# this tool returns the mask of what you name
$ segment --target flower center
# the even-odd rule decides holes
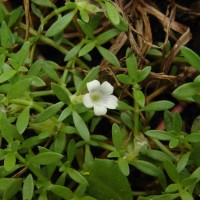
[[[90,96],[93,102],[98,102],[101,98],[101,94],[100,96],[99,92],[94,92],[90,94]]]

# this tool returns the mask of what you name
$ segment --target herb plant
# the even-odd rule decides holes
[[[0,198],[4,200],[15,199],[29,200],[34,199],[45,200],[49,199],[100,200],[153,200],[174,199],[191,200],[200,195],[200,160],[198,155],[200,142],[200,123],[199,116],[195,116],[190,129],[185,129],[183,124],[187,121],[182,118],[179,108],[191,102],[197,106],[200,102],[200,80],[199,76],[200,66],[200,57],[192,50],[183,44],[171,47],[169,34],[167,42],[154,45],[151,38],[137,30],[146,31],[151,35],[147,17],[141,14],[141,9],[145,6],[150,14],[153,7],[139,0],[136,6],[132,2],[125,4],[125,1],[98,0],[94,1],[84,0],[67,1],[35,0],[24,0],[23,4],[15,5],[11,2],[0,2],[0,163]],[[182,65],[192,72],[192,78],[178,84],[169,84],[166,80],[180,79],[183,72]],[[143,25],[131,21],[129,14],[128,6],[133,6],[137,14],[141,17]],[[159,89],[150,86],[155,82]]]

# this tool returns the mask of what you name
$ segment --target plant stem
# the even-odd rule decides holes
[[[39,112],[42,112],[44,109],[42,107],[31,101],[26,100],[22,99],[13,99],[8,102],[10,103],[17,104],[26,106],[30,106]]]
[[[48,23],[49,19],[50,19],[54,16],[59,14],[69,9],[67,6],[63,6],[63,7],[56,9],[53,11],[48,15],[41,21],[41,24],[38,30],[41,31],[42,31],[45,24]]]
[[[156,139],[152,139],[153,142],[165,153],[169,156],[175,161],[177,161],[177,156],[176,156],[167,148],[158,140]]]
[[[103,142],[97,142],[99,146],[107,150],[111,151],[115,151],[115,147],[114,147],[111,145],[107,144]]]
[[[139,136],[139,111],[140,113],[139,109],[139,105],[135,100],[134,105],[134,111],[135,109],[134,114],[134,133],[135,137]]]
[[[133,191],[133,195],[136,196],[147,196],[153,194],[155,195],[157,192],[158,191],[154,190],[152,191]]]
[[[31,92],[30,96],[31,94],[31,97],[37,97],[44,96],[53,95],[53,93],[54,95],[53,90],[48,90],[46,91],[41,91]]]
[[[41,173],[41,171],[36,168],[34,168],[31,164],[27,164],[29,163],[17,152],[16,154],[16,158],[25,166],[31,171],[41,180],[46,182],[47,181],[49,180]]]

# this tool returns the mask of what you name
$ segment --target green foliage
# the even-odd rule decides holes
[[[109,61],[110,63],[116,67],[120,67],[120,64],[118,60],[114,54],[105,48],[101,46],[97,46],[97,48],[98,50],[105,60]]]
[[[192,65],[192,67],[196,68],[199,72],[200,70],[200,58],[195,52],[188,48],[184,46],[181,48],[181,52],[182,54],[185,58],[188,63]]]
[[[32,2],[38,5],[46,7],[55,8],[57,7],[51,2],[52,1],[46,0],[42,1],[36,0],[31,0]]]
[[[78,132],[83,139],[87,142],[89,142],[90,138],[90,134],[88,129],[82,118],[81,118],[77,112],[73,111],[73,118],[74,124]]]
[[[166,49],[162,49],[164,44],[159,42],[159,50],[151,48],[146,55],[148,39],[137,30],[138,24],[132,29],[133,21],[125,16],[125,10],[121,9],[117,1],[105,0],[90,1],[80,0],[53,3],[49,0],[31,0],[29,14],[22,3],[16,8],[12,5],[8,10],[6,3],[0,1],[0,160],[2,164],[0,168],[0,199],[6,200],[19,198],[25,200],[37,199],[41,200],[54,199],[85,200],[106,199],[127,200],[136,199],[141,200],[145,199],[152,200],[174,199],[191,200],[200,195],[200,167],[199,151],[200,139],[200,121],[198,115],[188,129],[187,119],[177,112],[173,113],[169,110],[176,107],[176,103],[180,100],[200,104],[200,76],[189,82],[185,82],[174,90],[167,91],[167,95],[162,95],[159,87],[166,83],[160,77],[169,75],[169,79],[182,69],[179,65],[187,63],[196,70],[200,71],[199,56],[188,47],[181,47],[180,53],[174,58],[172,68],[168,74],[155,73],[159,70],[156,65],[162,66],[161,58],[165,61],[171,50],[171,44],[167,42]],[[104,97],[102,103],[86,107],[83,101],[85,95],[88,91],[91,99],[91,105],[95,100],[95,91],[90,91],[87,84],[93,80],[106,81],[110,82],[113,88],[98,88],[98,92]],[[96,106],[102,107],[104,102],[109,110],[105,116],[96,116],[92,109]],[[112,89],[118,105],[115,110],[109,98]],[[164,128],[151,128],[158,125],[164,117]],[[146,189],[149,179],[153,188],[150,192]],[[125,39],[124,44],[115,45],[121,38]],[[29,25],[27,19],[28,14],[32,20]],[[142,191],[132,191],[139,187]],[[175,64],[181,58],[181,64]],[[139,181],[136,188],[135,180]],[[137,34],[138,39],[132,38]],[[144,48],[138,43],[145,44]],[[155,63],[150,61],[156,58]],[[158,98],[153,97],[159,93]]]
[[[47,30],[46,35],[47,37],[51,37],[56,35],[63,31],[69,24],[72,20],[77,11],[75,10],[73,11],[72,11],[66,15],[65,15],[57,20],[56,22],[52,24],[50,28]]]
[[[96,160],[90,162],[86,162],[83,168],[85,176],[89,184],[87,188],[87,192],[93,197],[97,199],[103,199],[107,200],[112,198],[117,200],[124,199],[131,200],[132,198],[132,193],[126,177],[121,173],[118,167],[115,163],[114,161],[96,159]]]
[[[105,1],[105,7],[108,17],[113,24],[115,25],[119,25],[120,21],[119,13],[118,12],[116,8],[113,4],[108,1]]]

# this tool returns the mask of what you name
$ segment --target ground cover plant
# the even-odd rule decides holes
[[[167,200],[178,199],[187,200],[198,199],[200,192],[200,159],[199,155],[200,143],[200,117],[198,112],[200,100],[200,58],[192,36],[193,27],[189,27],[200,17],[197,7],[198,2],[190,1],[190,9],[187,1],[169,1],[83,0],[35,0],[13,1],[0,1],[0,164],[0,200],[18,199],[29,200],[33,199],[46,200],[72,199],[77,200],[130,200],[134,199],[143,200]]]

